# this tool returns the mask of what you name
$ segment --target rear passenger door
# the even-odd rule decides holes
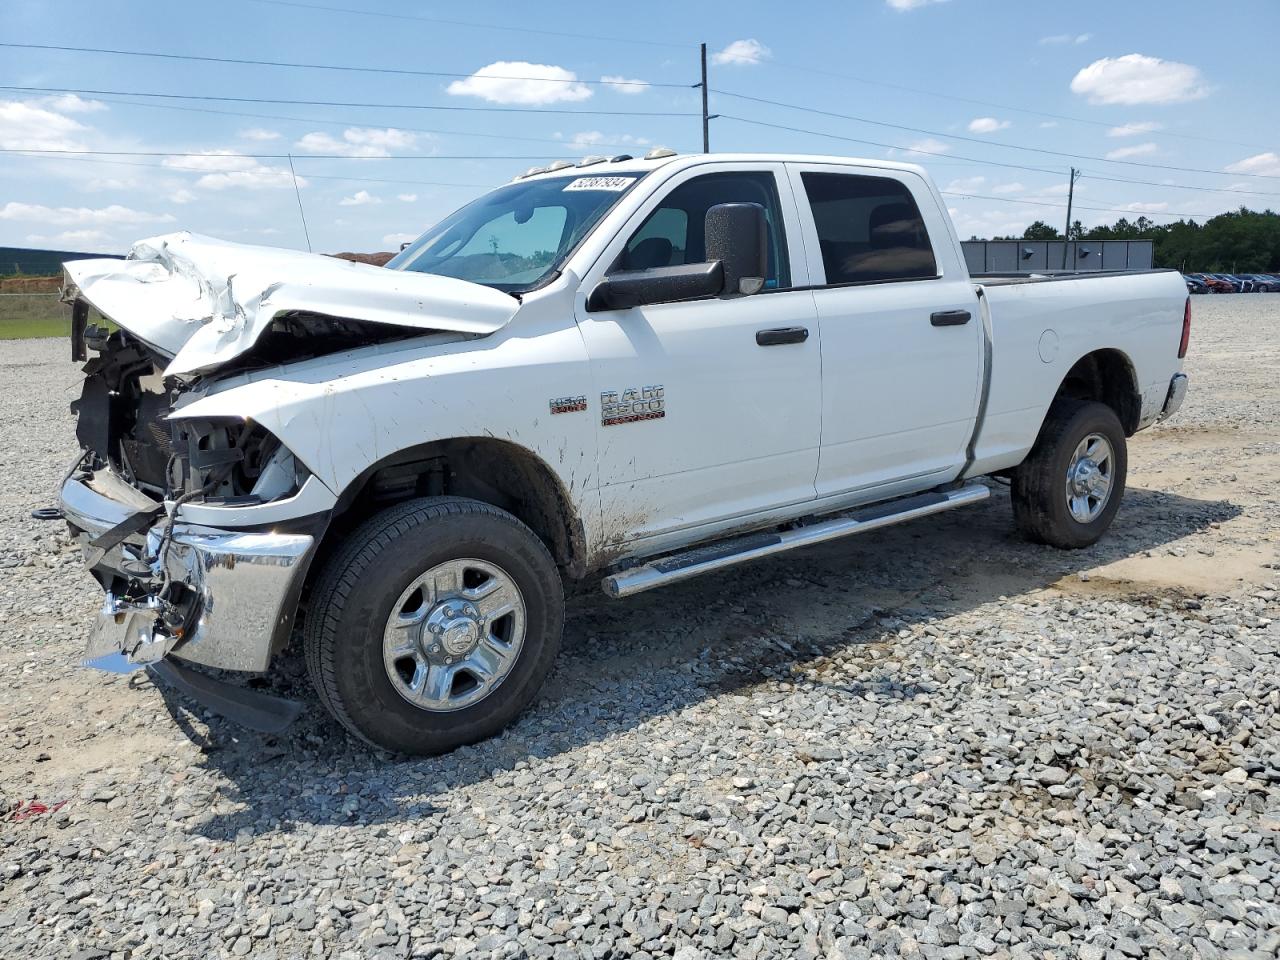
[[[910,171],[820,164],[787,164],[801,220],[820,329],[822,360],[822,433],[815,494],[820,498],[841,497],[857,502],[914,492],[954,479],[962,465],[978,406],[983,342],[977,299],[949,225],[925,179]]]

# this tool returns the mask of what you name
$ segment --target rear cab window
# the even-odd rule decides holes
[[[937,263],[923,217],[909,189],[897,179],[869,175],[805,171],[800,175],[816,228],[827,285],[871,283],[900,280],[931,279],[938,277]]]

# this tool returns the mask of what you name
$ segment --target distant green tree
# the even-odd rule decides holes
[[[1021,239],[1027,240],[1042,241],[1061,240],[1062,236],[1056,229],[1043,221],[1037,220],[1026,228]]]

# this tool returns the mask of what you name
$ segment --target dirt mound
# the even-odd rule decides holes
[[[377,266],[383,266],[397,254],[390,252],[364,253],[343,252],[330,255],[334,257],[350,261],[369,264]]]
[[[23,276],[0,279],[0,293],[56,293],[60,288],[62,280],[61,275],[55,276]]]

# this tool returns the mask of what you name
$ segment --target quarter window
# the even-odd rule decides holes
[[[764,206],[768,227],[768,270],[766,289],[788,288],[791,283],[777,190],[773,174],[765,172],[734,172],[710,174],[694,178],[673,189],[629,239],[617,265],[620,270],[635,270],[705,261],[704,223],[707,211],[714,205],[733,202],[753,202]]]
[[[937,276],[936,261],[923,219],[911,193],[902,182],[888,178],[843,174],[804,172],[801,177],[815,221],[827,284],[853,283],[930,278]]]

